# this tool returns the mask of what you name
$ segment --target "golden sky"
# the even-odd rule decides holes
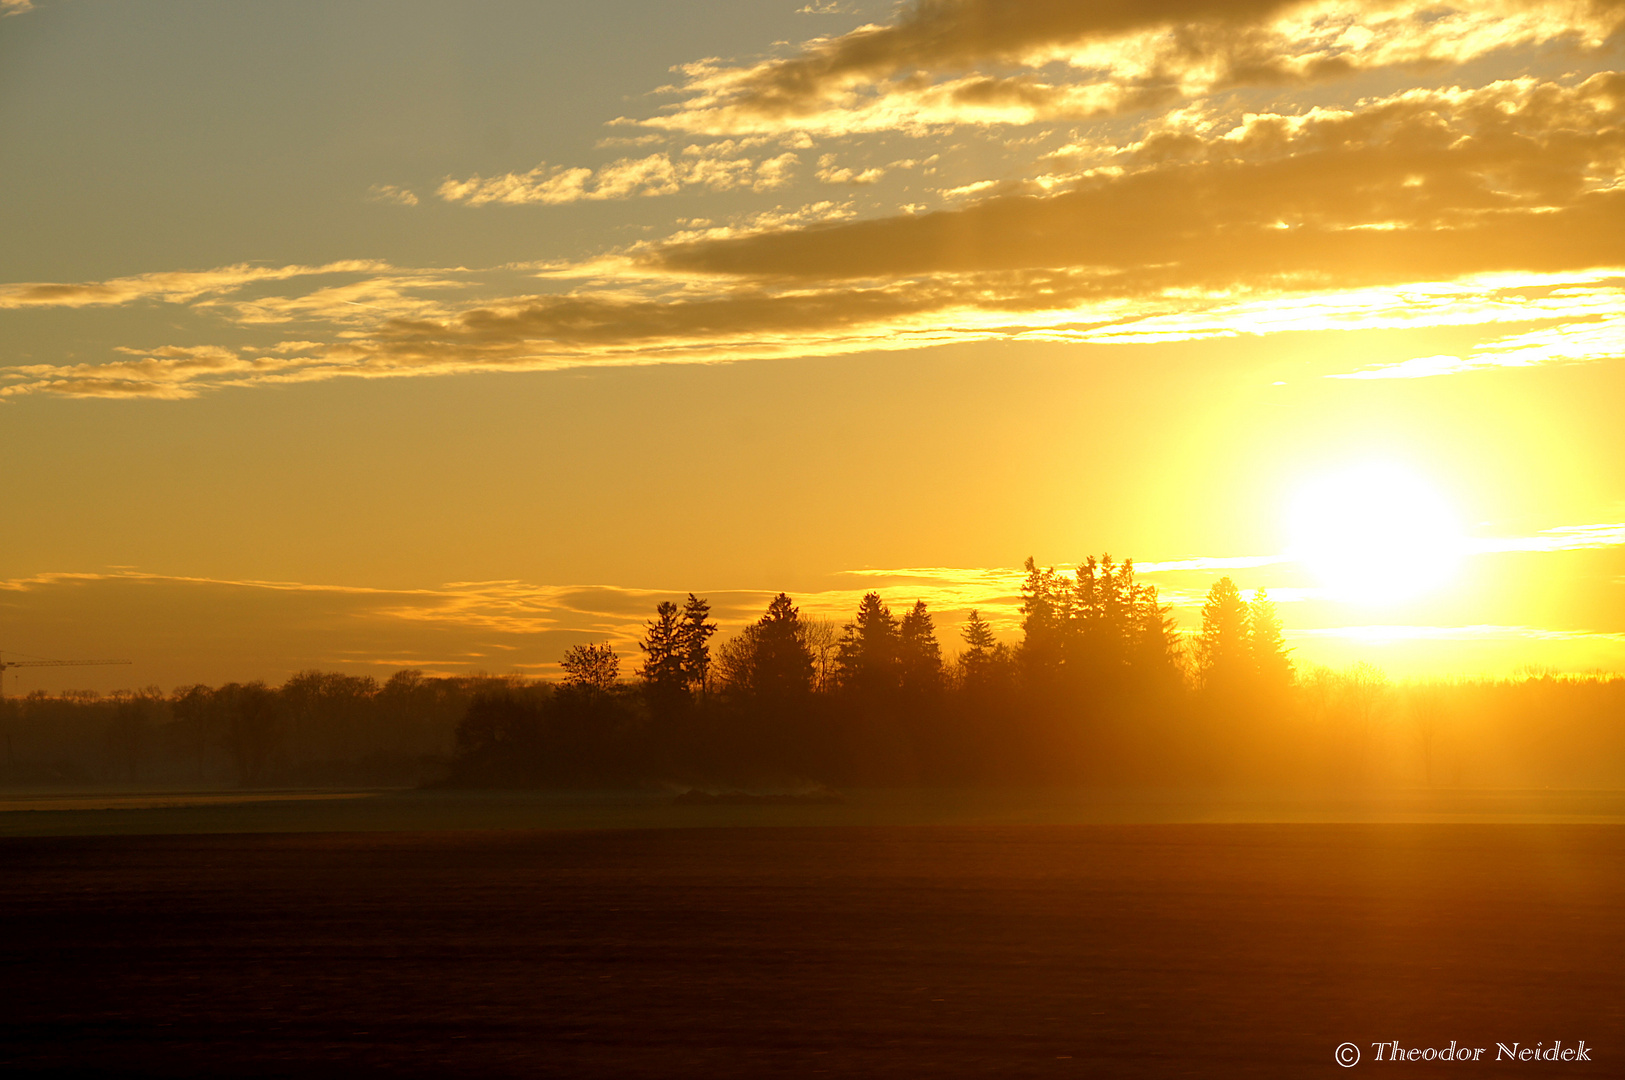
[[[1188,626],[1217,575],[1272,591],[1300,664],[1374,661],[1397,675],[1625,669],[1625,1],[1286,3],[1261,0],[605,3],[0,0],[0,506],[0,650],[51,657],[128,656],[131,668],[14,672],[6,691],[282,677],[302,667],[546,672],[569,644],[612,638],[628,653],[656,601],[694,590],[737,626],[785,588],[810,612],[845,619],[863,590],[931,602],[947,641],[972,606],[1014,633],[1020,560],[1067,566],[1092,553],[1134,557]]]

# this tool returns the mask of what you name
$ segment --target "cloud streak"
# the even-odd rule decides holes
[[[261,267],[243,263],[210,270],[156,272],[95,282],[63,283],[36,282],[0,285],[0,309],[114,306],[149,300],[168,303],[186,303],[202,297],[232,292],[253,283],[286,281],[295,278],[333,274],[367,273],[387,269],[387,264],[372,260],[347,260],[316,266]]]
[[[1033,340],[1117,345],[1297,331],[1476,326],[1503,328],[1465,357],[1422,357],[1334,378],[1403,378],[1617,358],[1625,333],[1625,278],[1616,237],[1625,234],[1625,74],[1604,71],[1579,81],[1503,80],[1485,86],[1407,90],[1342,107],[1239,114],[1180,108],[1147,122],[1129,142],[1079,140],[1047,156],[1031,179],[988,187],[966,185],[967,201],[951,209],[865,218],[826,200],[725,225],[706,223],[576,264],[482,270],[407,270],[372,261],[149,274],[92,283],[0,285],[0,308],[177,303],[241,329],[296,327],[301,347],[186,344],[128,348],[111,363],[0,368],[0,398],[28,395],[191,397],[209,387],[602,365],[723,362],[914,348],[986,340]],[[671,155],[655,155],[565,187],[607,197],[664,191]],[[543,201],[561,174],[550,171],[511,186],[473,178],[445,197],[469,203]],[[824,155],[826,179],[855,184],[863,175]],[[694,163],[728,170],[731,157],[707,149]],[[726,183],[756,183],[762,162],[755,162]],[[348,275],[310,289],[310,277]]]
[[[1575,86],[1531,80],[1504,81],[1477,89],[1410,91],[1361,103],[1358,108],[1244,116],[1235,122],[1182,111],[1164,117],[1132,145],[1075,147],[1075,172],[1048,175],[1027,190],[996,195],[964,209],[863,221],[840,227],[662,247],[650,252],[651,265],[693,273],[830,280],[929,273],[1095,267],[1104,272],[1140,271],[1139,292],[1178,286],[1211,288],[1246,279],[1345,287],[1370,281],[1433,280],[1498,268],[1531,270],[1613,264],[1618,253],[1591,229],[1619,226],[1625,189],[1620,183],[1625,145],[1625,76],[1609,71]]]
[[[636,658],[645,623],[661,600],[680,600],[686,590],[664,590],[607,585],[541,585],[520,581],[452,582],[437,587],[404,589],[159,574],[128,569],[109,572],[44,573],[0,582],[0,602],[15,624],[37,611],[80,611],[99,626],[116,628],[125,623],[158,630],[170,654],[191,656],[209,650],[195,637],[199,625],[222,627],[256,656],[290,654],[282,663],[289,672],[316,663],[343,666],[421,666],[448,673],[494,670],[557,675],[557,660],[572,643],[610,640],[626,660]],[[760,617],[774,592],[736,589],[704,591],[725,636]],[[797,594],[797,603],[805,617],[849,618],[864,590],[836,588]],[[942,619],[951,605],[938,604],[938,591],[902,588],[883,590],[898,605],[924,596]],[[196,679],[199,671],[177,671],[176,679]]]
[[[1491,0],[1487,2],[1282,2],[1278,0],[1154,0],[1081,4],[1065,0],[924,0],[889,25],[866,25],[844,35],[812,39],[792,55],[735,66],[712,60],[686,66],[678,103],[662,115],[623,122],[682,132],[730,135],[795,131],[828,134],[891,130],[920,131],[954,124],[1024,124],[1075,121],[1148,109],[1243,86],[1304,85],[1386,68],[1463,64],[1500,51],[1562,42],[1597,49],[1619,30],[1625,13],[1615,0]],[[1064,78],[1040,74],[1059,68]]]
[[[595,170],[590,168],[539,165],[529,171],[484,178],[477,175],[464,180],[447,179],[436,191],[444,201],[478,207],[489,204],[523,205],[530,204],[557,205],[578,202],[672,195],[689,188],[716,191],[744,190],[762,192],[782,187],[789,182],[800,159],[791,151],[768,157],[733,156],[740,147],[732,141],[708,146],[692,145],[677,155],[659,153],[640,158],[623,158]]]

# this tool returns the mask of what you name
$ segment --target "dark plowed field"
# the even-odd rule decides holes
[[[0,951],[7,1004],[0,1019],[0,1069],[15,1074],[587,1076],[1161,1077],[1553,1074],[1625,1077],[1625,828],[1581,825],[1146,825],[1142,826],[699,829],[637,831],[31,838],[0,839]],[[1478,1063],[1373,1063],[1372,1042],[1489,1047]],[[1492,1065],[1496,1042],[1572,1046],[1585,1039],[1591,1063]],[[1338,1069],[1332,1053],[1344,1041],[1361,1048],[1357,1067]]]

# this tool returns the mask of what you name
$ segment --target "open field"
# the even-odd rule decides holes
[[[1625,791],[1532,789],[1468,790],[1450,788],[1306,793],[1277,791],[1041,788],[879,788],[842,791],[835,799],[759,805],[679,803],[672,790],[546,791],[87,788],[0,791],[0,836],[566,829],[719,828],[741,826],[836,826],[1331,823],[1625,824]]]
[[[1535,1066],[1536,1071],[1618,1076],[1624,1059],[1625,831],[1614,825],[1308,824],[1304,823],[633,829],[35,837],[0,839],[6,932],[1,950],[13,999],[0,1031],[0,1065],[10,1074],[286,1075],[895,1076],[1348,1076],[1374,1069],[1372,1042],[1489,1047],[1479,1064],[1401,1065],[1407,1075],[1526,1072],[1530,1066],[1491,1065],[1497,1042],[1587,1044],[1592,1063]],[[1334,1047],[1353,1041],[1365,1059],[1350,1072],[1333,1065]]]

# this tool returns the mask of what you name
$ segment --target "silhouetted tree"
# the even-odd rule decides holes
[[[764,616],[725,644],[719,652],[718,665],[734,695],[750,698],[770,708],[792,705],[806,699],[812,690],[813,662],[806,645],[799,611],[786,594],[780,593],[770,603]]]
[[[1274,604],[1270,601],[1264,588],[1259,588],[1248,606],[1248,639],[1253,671],[1260,688],[1268,692],[1278,692],[1291,684],[1293,677],[1293,668],[1282,633],[1282,625]]]
[[[969,613],[967,621],[961,632],[961,636],[966,644],[966,650],[960,654],[960,665],[969,671],[986,663],[997,641],[991,629],[980,616],[978,610],[972,609]]]
[[[899,639],[897,623],[877,592],[869,592],[862,598],[854,621],[845,625],[838,647],[837,660],[840,685],[846,689],[867,696],[884,695],[897,687],[899,674]]]
[[[1131,599],[1131,640],[1129,646],[1130,661],[1143,687],[1166,689],[1181,679],[1180,640],[1172,606],[1161,603],[1154,585],[1133,585]],[[1132,560],[1124,563],[1132,577]]]
[[[378,719],[373,700],[379,691],[377,683],[370,677],[309,670],[297,673],[284,684],[278,693],[287,731],[287,742],[291,768],[297,773],[309,772],[316,761],[354,760],[365,755],[367,747],[377,743],[373,729]]]
[[[814,690],[821,693],[832,691],[838,684],[838,657],[841,632],[833,620],[825,616],[801,618],[802,638],[814,663]]]
[[[917,600],[911,610],[903,616],[898,628],[897,646],[899,683],[905,692],[917,695],[935,693],[942,685],[943,666],[940,647],[935,637],[932,618],[924,601]]]
[[[209,686],[197,684],[178,688],[172,693],[172,712],[181,728],[184,742],[191,756],[194,778],[201,783],[205,775],[210,749],[221,741],[216,721],[217,711],[213,707],[214,692]]]
[[[1052,568],[1037,568],[1034,558],[1029,555],[1024,564],[1026,575],[1021,591],[1022,598],[1023,632],[1020,654],[1022,666],[1029,676],[1047,684],[1057,675],[1064,662],[1066,629],[1070,614],[1071,590]]]
[[[655,618],[646,624],[646,633],[639,645],[645,658],[639,670],[650,705],[658,712],[669,712],[686,702],[688,694],[688,680],[685,670],[684,643],[677,604],[664,600],[657,605]]]
[[[619,659],[610,642],[599,644],[587,644],[574,646],[567,650],[560,664],[566,675],[566,685],[607,691],[615,685],[619,672]]]
[[[1227,576],[1219,579],[1210,589],[1202,609],[1202,626],[1196,646],[1199,681],[1205,689],[1232,693],[1246,686],[1254,672],[1248,632],[1248,610],[1235,583]]]
[[[501,785],[526,783],[536,778],[544,726],[543,713],[537,702],[525,699],[507,690],[479,693],[469,703],[465,716],[455,729],[459,770],[464,780]]]
[[[1006,687],[1013,673],[1015,662],[1012,650],[1006,645],[997,641],[990,627],[980,616],[978,611],[973,609],[961,631],[966,647],[959,655],[957,662],[960,686],[968,693],[979,696],[996,687]]]
[[[681,620],[676,631],[676,650],[680,658],[681,670],[684,681],[693,691],[703,696],[709,690],[710,657],[709,640],[717,631],[717,625],[709,619],[710,605],[690,592],[684,605]]]
[[[227,683],[216,693],[216,699],[226,718],[227,743],[237,770],[239,782],[245,786],[256,786],[266,782],[275,759],[284,748],[285,729],[277,695],[262,682],[257,681],[246,684]]]
[[[112,695],[115,706],[113,720],[106,733],[112,755],[123,764],[127,780],[133,782],[137,780],[152,749],[157,729],[172,715],[160,687],[151,686],[136,692],[121,691]]]
[[[804,643],[799,612],[786,594],[780,593],[770,604],[762,619],[757,624],[759,631],[755,670],[756,693],[779,700],[790,700],[804,697],[810,691],[813,671],[812,659]]]
[[[1171,632],[1170,609],[1158,604],[1154,587],[1136,583],[1132,559],[1116,564],[1108,554],[1098,561],[1091,556],[1078,567],[1071,611],[1071,625],[1066,640],[1069,665],[1089,686],[1119,689],[1147,681],[1165,659],[1159,653],[1159,644],[1171,650],[1171,644],[1163,639]]]

